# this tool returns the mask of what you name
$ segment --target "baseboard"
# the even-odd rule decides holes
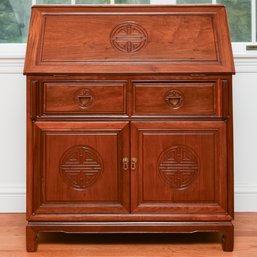
[[[26,192],[25,185],[0,185],[0,212],[25,212],[26,208]]]
[[[26,208],[26,191],[24,185],[0,185],[0,212],[25,212]],[[235,212],[257,212],[257,184],[247,185],[243,184],[235,185]]]
[[[239,185],[235,185],[235,211],[238,212],[257,212],[257,184],[253,184],[249,185],[245,184],[237,184]]]

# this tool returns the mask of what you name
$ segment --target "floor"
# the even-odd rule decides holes
[[[201,257],[205,256],[212,257],[257,257],[257,213],[237,213],[235,217],[235,246],[233,252],[223,252],[220,243],[220,235],[213,233],[200,233],[185,235],[175,234],[171,235],[84,235],[53,233],[41,234],[37,253],[27,253],[25,249],[25,228],[26,222],[24,214],[0,214],[0,257],[20,257],[31,256],[44,257],[48,256],[53,257],[77,257],[81,256],[104,257],[112,257],[116,256],[125,257],[145,257],[149,256],[154,257]]]

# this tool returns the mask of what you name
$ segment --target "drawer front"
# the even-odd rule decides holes
[[[136,115],[207,115],[217,115],[217,89],[216,82],[200,82],[195,83],[191,82],[179,83],[170,83],[134,83],[133,92],[133,113]]]
[[[43,107],[42,114],[78,114],[82,115],[87,114],[126,114],[126,81],[105,81],[101,82],[89,81],[84,82],[45,82],[43,85]]]

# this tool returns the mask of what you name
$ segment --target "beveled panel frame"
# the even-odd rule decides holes
[[[228,209],[227,202],[228,194],[227,190],[228,172],[228,168],[226,162],[227,147],[225,143],[227,139],[226,128],[226,124],[224,121],[216,122],[205,122],[175,121],[173,122],[132,122],[131,133],[131,155],[137,158],[138,162],[137,170],[132,173],[131,182],[132,187],[131,189],[134,193],[131,201],[131,207],[132,213],[149,213],[168,214],[166,213],[179,214],[189,216],[197,213],[202,214],[221,213],[226,214]],[[175,198],[172,200],[158,198],[158,194],[155,200],[146,199],[144,193],[144,180],[143,168],[146,161],[143,151],[149,152],[154,151],[144,147],[144,137],[150,135],[157,136],[173,137],[180,136],[185,138],[185,142],[195,135],[202,135],[206,136],[213,141],[215,148],[211,149],[213,152],[213,174],[214,178],[213,185],[214,192],[209,196],[210,198],[205,200],[203,199],[194,199],[194,196],[183,196],[184,200],[180,200],[180,194],[188,194],[185,190],[179,191],[172,189],[160,182],[166,195],[169,190]],[[207,175],[209,171],[205,170],[204,171],[201,166],[201,173]],[[156,142],[157,138],[154,140],[158,147],[163,142]],[[152,188],[153,192],[154,192],[158,189]],[[153,171],[151,176],[154,176]],[[155,179],[158,179],[157,174]]]
[[[37,22],[37,30],[29,34],[27,57],[24,70],[26,74],[39,73],[45,73],[49,72],[49,68],[54,64],[55,69],[51,68],[50,72],[63,73],[98,73],[102,73],[104,68],[104,73],[124,73],[124,71],[131,73],[157,72],[162,73],[177,73],[186,72],[190,73],[205,72],[207,68],[209,72],[234,73],[235,69],[232,61],[227,61],[232,59],[232,51],[228,32],[228,28],[224,6],[220,5],[201,5],[189,6],[185,5],[177,6],[169,6],[111,6],[100,6],[95,9],[95,7],[70,6],[46,8],[42,6],[34,6],[32,12],[31,21],[32,27]],[[115,24],[110,25],[112,29],[122,22],[131,21],[135,22],[145,27],[144,19],[148,21],[153,17],[173,17],[174,15],[194,18],[197,14],[201,18],[205,17],[211,20],[207,21],[201,23],[205,26],[207,22],[211,27],[208,31],[212,31],[208,38],[205,34],[204,40],[208,45],[211,41],[212,46],[206,51],[201,52],[208,55],[212,51],[211,57],[201,58],[194,58],[187,56],[174,57],[170,54],[150,58],[148,57],[163,50],[169,50],[172,48],[164,49],[151,49],[149,42],[146,47],[140,51],[132,58],[128,58],[114,49],[112,53],[113,57],[111,59],[109,53],[106,59],[101,55],[107,53],[101,48],[97,56],[97,51],[86,51],[83,53],[93,52],[94,56],[89,55],[81,59],[81,51],[77,52],[76,47],[63,52],[58,58],[53,58],[54,51],[45,46],[45,34],[46,22],[48,18],[59,17],[88,17],[90,20],[94,15],[96,19],[100,15],[107,18],[114,17],[120,17]],[[177,43],[179,46],[175,53],[183,53],[189,50],[196,56],[200,50],[196,47],[190,50],[191,44],[183,50],[183,44]],[[104,41],[105,47],[109,52],[112,47],[109,38],[110,30],[108,36]],[[84,44],[91,49],[90,41],[79,41],[80,46]],[[79,29],[72,34],[76,37],[82,27],[78,24]],[[44,49],[48,49],[50,56],[43,55]],[[57,49],[59,50],[67,48],[67,44]],[[158,36],[156,42],[162,39],[162,36]],[[99,41],[96,41],[93,46],[97,46]],[[67,56],[67,52],[69,55],[74,52],[73,56]],[[200,34],[204,34],[205,27]],[[145,51],[152,50],[145,55]],[[65,33],[65,30],[60,33]]]
[[[33,172],[33,183],[32,190],[33,194],[28,201],[33,203],[33,208],[32,213],[27,213],[37,218],[37,215],[60,214],[73,215],[75,209],[77,214],[104,213],[128,213],[130,204],[129,195],[129,174],[121,172],[122,170],[122,156],[128,155],[128,151],[129,127],[127,122],[118,122],[110,123],[102,122],[88,123],[78,122],[74,123],[64,122],[36,122],[33,126],[33,137],[35,143],[33,147],[33,164],[32,171],[28,170],[28,172]],[[46,169],[49,165],[46,159],[47,149],[47,144],[52,141],[47,141],[47,137],[52,136],[56,137],[61,136],[69,136],[74,137],[86,135],[94,137],[98,140],[102,137],[113,137],[117,142],[117,151],[116,155],[117,161],[117,171],[113,166],[113,171],[109,171],[108,173],[112,172],[113,176],[117,176],[117,198],[108,200],[84,200],[81,197],[91,188],[87,188],[84,190],[75,190],[67,186],[65,190],[71,195],[70,201],[67,193],[65,198],[58,200],[58,195],[54,196],[56,194],[49,193],[49,186],[46,188],[47,175],[50,171],[46,171]],[[57,169],[51,171],[56,172],[55,176],[60,176],[59,188],[60,185],[65,186],[64,181],[62,182],[61,175],[59,175],[59,161],[57,160]],[[66,150],[57,151],[59,146],[56,146],[56,152],[62,152]],[[55,159],[55,153],[53,152],[51,154]],[[104,179],[100,178],[99,182]]]

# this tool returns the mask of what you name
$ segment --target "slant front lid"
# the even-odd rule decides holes
[[[225,9],[220,5],[203,6],[75,6],[39,6],[33,7],[24,73],[139,73],[143,72],[150,73],[189,73],[200,72],[217,73],[221,72],[228,73],[234,73],[234,67]]]

